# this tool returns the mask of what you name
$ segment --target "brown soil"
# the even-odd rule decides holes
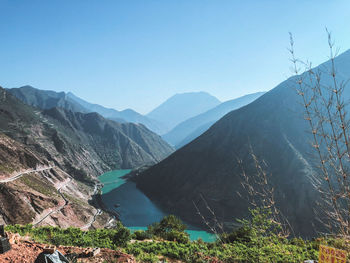
[[[23,238],[16,234],[10,236],[10,238],[12,249],[4,254],[0,254],[0,263],[33,263],[40,253],[42,253],[47,246],[47,245],[38,243],[31,241],[27,238]],[[78,258],[77,262],[86,263],[100,263],[104,262],[127,263],[136,263],[136,260],[131,256],[127,254],[109,249],[101,249],[99,253],[95,256],[83,258]],[[69,247],[65,246],[60,246],[55,248],[64,255],[72,253],[83,255],[86,255],[93,250],[91,248]]]

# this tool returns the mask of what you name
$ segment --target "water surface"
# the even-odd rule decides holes
[[[139,230],[143,230],[147,229],[147,226],[155,222],[159,222],[167,213],[164,212],[145,195],[137,188],[134,182],[124,180],[121,177],[129,173],[131,170],[116,170],[114,171],[108,172],[100,176],[99,179],[104,185],[102,189],[102,199],[104,203],[108,208],[118,212],[121,222],[132,231]],[[188,230],[185,231],[189,233],[191,240],[196,240],[199,238],[207,242],[215,241],[215,235],[199,229],[188,224]]]

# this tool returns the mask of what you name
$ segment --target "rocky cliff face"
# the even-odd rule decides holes
[[[106,170],[113,169],[133,168],[146,163],[156,163],[171,153],[173,149],[158,136],[150,131],[142,125],[129,123],[118,123],[106,119],[96,113],[80,113],[58,108],[53,108],[42,111],[36,110],[18,100],[6,91],[1,89],[3,100],[0,106],[0,131],[44,156],[49,161],[53,161],[63,169],[82,179],[91,176],[95,176]]]
[[[67,153],[70,151],[70,147],[79,145],[86,148],[89,153],[95,153],[93,159],[101,162],[114,169],[127,168],[133,168],[148,163],[155,163],[161,160],[172,152],[172,148],[157,135],[150,131],[142,125],[130,123],[119,123],[108,120],[96,113],[87,113],[89,114],[76,113],[56,108],[44,111],[42,115],[55,125],[55,130],[59,132],[53,135],[54,141],[61,151]],[[65,142],[64,135],[69,133],[69,138],[72,142]]]

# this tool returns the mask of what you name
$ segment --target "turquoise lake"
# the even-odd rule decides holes
[[[139,230],[145,230],[147,226],[155,222],[159,222],[166,214],[158,207],[146,196],[137,188],[135,182],[127,181],[121,178],[122,177],[130,172],[132,170],[114,170],[116,171],[111,171],[99,176],[99,180],[105,185],[102,189],[102,200],[108,208],[117,212],[120,216],[121,222],[132,231]],[[192,226],[188,225],[189,229],[185,231],[190,235],[191,240],[196,240],[200,237],[203,241],[210,242],[215,241],[215,235]],[[118,204],[118,208],[114,206]]]

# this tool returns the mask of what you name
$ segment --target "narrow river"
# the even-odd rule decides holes
[[[102,200],[109,209],[117,211],[120,216],[121,222],[132,231],[141,229],[146,230],[147,226],[155,222],[159,222],[166,214],[158,207],[146,196],[137,188],[134,182],[123,180],[125,179],[120,178],[130,172],[130,170],[114,170],[116,171],[111,171],[99,176],[99,180],[105,185],[102,189]],[[189,224],[187,231],[193,241],[200,238],[204,241],[211,242],[215,240],[215,235],[191,226]]]

